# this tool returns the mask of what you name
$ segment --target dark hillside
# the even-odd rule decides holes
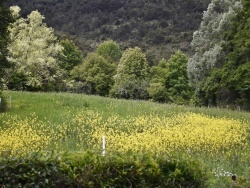
[[[173,51],[180,49],[187,54],[191,54],[189,43],[192,39],[192,34],[194,30],[198,29],[202,16],[204,9],[205,11],[210,0],[135,0],[59,0],[9,0],[8,5],[17,5],[21,7],[23,16],[27,15],[33,10],[39,10],[46,17],[45,22],[56,30],[58,34],[67,34],[76,37],[82,50],[86,52],[92,49],[103,40],[112,39],[120,43],[123,48],[130,46],[139,46],[146,51],[154,53],[159,59],[163,57],[168,58]]]

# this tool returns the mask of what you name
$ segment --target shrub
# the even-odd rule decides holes
[[[0,175],[0,186],[9,187],[95,187],[167,187],[171,188],[178,187],[203,187],[207,176],[206,173],[206,168],[199,161],[192,159],[183,159],[180,157],[174,157],[172,158],[165,156],[158,158],[146,154],[136,156],[130,153],[110,155],[105,157],[88,152],[79,154],[80,153],[57,155],[52,153],[46,154],[37,153],[21,158],[6,157],[0,159],[0,169],[2,173]]]

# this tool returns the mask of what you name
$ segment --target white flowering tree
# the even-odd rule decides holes
[[[44,22],[43,24],[44,16],[37,11],[32,11],[30,15],[28,15],[26,19],[20,17],[19,12],[20,8],[16,6],[11,7],[13,14],[17,19],[16,22],[11,25],[10,30],[10,34],[11,42],[8,47],[10,52],[9,56],[9,60],[14,63],[14,68],[6,70],[5,81],[7,85],[12,89],[42,90],[52,90],[57,89],[63,85],[63,79],[64,73],[58,64],[60,64],[59,57],[62,51],[63,47],[58,44],[57,39],[54,35],[54,32],[52,28],[48,28]]]
[[[242,8],[241,0],[212,0],[208,7],[207,11],[204,12],[203,16],[203,20],[198,31],[194,32],[193,36],[192,45],[195,51],[194,56],[189,60],[188,65],[188,75],[191,82],[198,89],[202,83],[210,73],[211,69],[220,67],[225,55],[222,48],[225,43],[224,37],[224,33],[232,27],[232,19],[236,14],[238,10]]]

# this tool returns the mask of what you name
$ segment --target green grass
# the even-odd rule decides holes
[[[242,111],[232,111],[227,109],[198,107],[174,105],[175,104],[161,104],[148,101],[130,100],[124,100],[100,97],[101,96],[92,96],[80,94],[62,93],[38,93],[24,92],[4,91],[3,94],[8,106],[7,111],[3,113],[9,115],[1,117],[15,116],[16,115],[22,119],[29,117],[33,114],[42,122],[51,122],[47,125],[55,127],[58,125],[72,124],[71,120],[74,116],[76,114],[83,110],[92,110],[101,114],[105,118],[116,115],[122,118],[127,118],[136,117],[139,115],[161,115],[170,117],[181,112],[189,112],[200,113],[212,116],[232,118],[235,119],[246,120],[250,127],[250,113]],[[237,168],[237,172],[242,176],[239,177],[242,185],[246,185],[250,182],[249,177],[250,173],[248,172],[250,163],[246,162],[243,164],[238,164],[235,166],[237,159],[232,157],[232,161],[227,161],[223,161],[223,156],[221,156],[220,161],[215,161],[208,159],[206,160],[206,156],[199,155],[198,157],[205,161],[208,166],[217,166],[218,164],[229,169]],[[208,181],[209,187],[228,187],[229,182],[228,177],[215,177]],[[72,140],[68,140],[65,146],[71,145]],[[3,125],[3,119],[0,119],[0,129]],[[235,165],[230,167],[230,162]]]
[[[220,117],[227,117],[237,119],[244,119],[250,122],[250,113],[241,111],[233,111],[225,109],[217,108],[196,107],[188,106],[183,106],[171,104],[163,104],[155,103],[147,101],[133,100],[124,100],[100,97],[101,96],[92,96],[80,94],[62,93],[36,93],[24,92],[4,91],[3,95],[7,101],[9,107],[6,113],[12,115],[18,115],[22,117],[28,116],[32,113],[36,114],[40,120],[44,120],[52,122],[55,124],[59,124],[68,120],[65,116],[70,111],[72,115],[79,110],[85,109],[92,110],[102,113],[106,117],[116,114],[123,118],[128,117],[134,117],[142,114],[146,115],[151,114],[159,114],[163,115],[170,116],[176,113],[185,112],[191,112],[200,113],[213,116]]]

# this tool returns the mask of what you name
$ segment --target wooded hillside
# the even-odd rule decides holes
[[[138,46],[144,50],[150,55],[154,54],[154,58],[158,60],[162,58],[168,59],[178,48],[188,55],[192,55],[190,44],[194,30],[197,30],[201,22],[203,12],[207,7],[211,0],[159,0],[155,1],[135,0],[93,0],[89,1],[85,0],[18,0],[9,0],[7,5],[18,5],[22,9],[21,16],[26,16],[33,10],[37,10],[45,16],[45,21],[47,25],[54,28],[59,35],[67,34],[75,37],[81,49],[86,53],[96,48],[99,43],[105,40],[112,39],[118,42],[123,49],[130,47]]]

